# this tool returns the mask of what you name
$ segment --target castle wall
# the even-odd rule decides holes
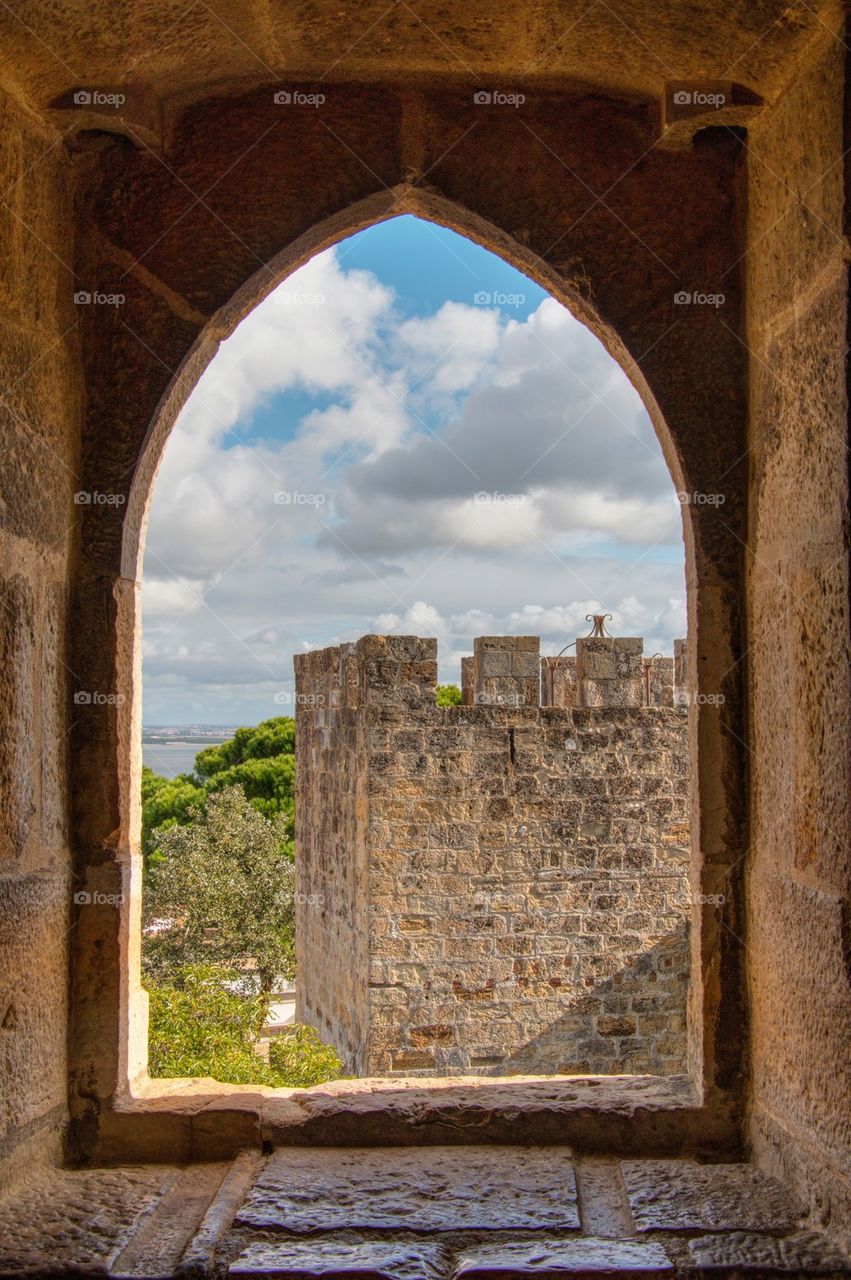
[[[751,410],[748,457],[752,479],[746,591],[748,614],[750,829],[741,931],[747,940],[751,1060],[749,1137],[764,1168],[786,1179],[823,1220],[851,1222],[851,873],[851,689],[848,532],[849,491],[848,364],[849,317],[847,240],[851,127],[847,46],[826,33],[792,91],[781,98],[750,139],[749,235],[762,251],[746,257]],[[842,154],[844,166],[827,158]]]
[[[434,642],[410,637],[366,637],[348,650],[331,649],[297,659],[299,782],[299,1014],[333,1040],[359,1074],[673,1073],[685,1070],[685,1012],[688,977],[688,790],[687,715],[673,706],[629,705],[645,686],[640,640],[596,641],[577,653],[579,697],[628,705],[538,706],[538,639],[483,637],[466,669],[468,705],[436,708]],[[311,706],[318,672],[333,666],[349,672],[339,708]],[[323,893],[322,905],[302,900]]]
[[[296,751],[298,763],[296,805],[298,872],[296,897],[297,997],[297,1021],[311,1023],[334,1042],[348,1060],[355,1059],[369,1023],[368,993],[369,893],[365,827],[367,771],[362,729],[356,709],[347,706],[344,683],[351,670],[344,651],[336,647],[296,657],[298,700]]]
[[[14,96],[0,90],[0,170],[2,189],[0,204],[0,432],[4,477],[0,499],[0,1191],[60,1155],[67,1122],[69,903],[74,890],[69,825],[68,735],[74,722],[94,709],[79,705],[82,695],[100,687],[79,683],[68,654],[69,575],[75,543],[77,464],[83,395],[79,370],[78,310],[73,302],[71,207],[70,162],[54,133]]]

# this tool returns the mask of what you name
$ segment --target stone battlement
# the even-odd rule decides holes
[[[538,636],[488,636],[475,638],[473,656],[462,658],[462,699],[464,706],[591,708],[670,707],[685,700],[685,640],[675,640],[673,658],[657,654],[645,658],[642,637],[583,636],[576,641],[576,656],[541,657]],[[308,707],[334,709],[367,706],[403,706],[413,709],[433,707],[438,670],[437,639],[394,635],[367,635],[353,643],[295,655],[297,698]]]
[[[433,638],[369,635],[354,643],[296,656],[298,1020],[315,1024],[357,1074],[676,1073],[685,1070],[689,916],[688,723],[676,697],[685,654],[680,641],[674,657],[645,659],[641,638],[588,637],[577,642],[575,655],[541,659],[538,637],[480,637],[464,664],[462,706],[436,706],[437,644]]]

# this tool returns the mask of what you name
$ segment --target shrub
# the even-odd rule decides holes
[[[174,974],[176,985],[160,986],[150,984],[149,1071],[152,1076],[207,1076],[228,1083],[272,1083],[270,1070],[254,1050],[267,1015],[268,997],[261,995],[250,997],[237,994],[228,987],[237,979],[237,973],[212,965],[186,965]]]
[[[292,1031],[272,1038],[269,1048],[269,1061],[272,1068],[293,1087],[303,1087],[340,1078],[342,1074],[343,1064],[338,1052],[331,1046],[323,1044],[316,1029],[311,1025],[299,1024]]]
[[[271,1039],[268,1064],[255,1050],[268,1013],[268,996],[246,996],[235,990],[239,975],[220,966],[198,964],[185,966],[174,974],[174,985],[148,985],[150,1002],[149,1071],[153,1077],[207,1076],[224,1083],[268,1085],[272,1087],[305,1087],[341,1077],[342,1063],[334,1048],[323,1044],[313,1026],[298,1026],[289,1034]]]

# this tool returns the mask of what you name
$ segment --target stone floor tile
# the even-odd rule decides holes
[[[789,1230],[797,1224],[801,1211],[785,1188],[749,1164],[701,1165],[685,1160],[622,1161],[621,1168],[632,1213],[638,1230],[701,1230],[732,1231]]]
[[[39,1175],[15,1193],[0,1201],[0,1276],[17,1278],[33,1275],[73,1273],[79,1275],[101,1275],[108,1271],[131,1239],[138,1225],[172,1186],[180,1171],[162,1166],[147,1166],[75,1171],[50,1171]]]
[[[537,1280],[563,1280],[567,1277],[593,1276],[597,1280],[650,1280],[672,1276],[674,1267],[661,1245],[653,1242],[580,1237],[553,1241],[519,1241],[502,1244],[480,1244],[459,1253],[451,1280],[507,1280],[514,1277],[533,1277]]]
[[[336,1280],[350,1277],[354,1280],[445,1280],[450,1268],[450,1256],[441,1246],[430,1243],[389,1242],[369,1240],[354,1242],[315,1240],[308,1241],[264,1241],[251,1243],[229,1267],[228,1277],[249,1277],[253,1280],[312,1280],[316,1277],[332,1277]]]
[[[523,1228],[573,1230],[580,1228],[573,1164],[558,1149],[502,1147],[482,1148],[433,1147],[368,1149],[279,1149],[271,1158],[236,1216],[235,1226],[301,1232],[355,1228],[383,1228],[428,1231]]]
[[[760,1272],[771,1271],[795,1275],[851,1275],[851,1262],[823,1232],[802,1232],[786,1237],[777,1237],[745,1232],[706,1236],[689,1241],[689,1248],[695,1265],[703,1271],[715,1273],[729,1269],[738,1272]]]

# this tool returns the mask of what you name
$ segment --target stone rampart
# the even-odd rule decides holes
[[[641,638],[588,637],[577,641],[575,656],[540,659],[538,637],[481,637],[463,666],[463,706],[436,707],[437,641],[405,636],[367,636],[352,644],[296,657],[298,793],[298,1018],[315,1024],[357,1074],[676,1073],[685,1070],[685,1015],[688,978],[689,858],[687,713],[675,703],[673,658],[644,658]]]

